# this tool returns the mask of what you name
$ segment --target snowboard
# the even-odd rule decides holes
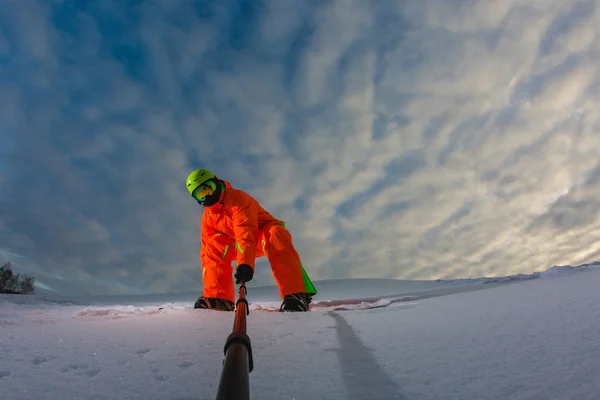
[[[401,297],[376,297],[352,299],[325,300],[314,302],[310,305],[310,311],[355,311],[385,308],[397,303],[415,301],[419,298],[411,296],[403,296]],[[263,306],[259,304],[250,303],[250,312],[256,311],[263,312],[280,312],[279,307]],[[158,310],[160,311],[166,308],[161,306]],[[202,311],[206,310],[211,311],[211,309],[197,309]],[[193,305],[188,308],[193,310]]]

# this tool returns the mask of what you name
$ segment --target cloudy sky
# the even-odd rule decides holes
[[[255,196],[274,215],[286,221],[312,279],[363,278],[435,279],[528,273],[559,264],[579,264],[600,258],[600,2],[567,0],[489,1],[406,0],[400,1],[338,0],[205,1],[175,0],[119,1],[115,0],[78,1],[0,0],[0,257],[12,261],[17,272],[33,275],[42,286],[64,293],[119,293],[180,292],[200,289],[199,222],[203,209],[188,196],[184,181],[191,169],[204,167]],[[273,283],[266,262],[260,261],[254,285]]]

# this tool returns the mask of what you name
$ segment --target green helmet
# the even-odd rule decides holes
[[[193,193],[196,189],[207,181],[211,179],[215,179],[217,177],[213,173],[206,169],[199,169],[190,173],[186,180],[186,184],[189,194],[193,196]]]

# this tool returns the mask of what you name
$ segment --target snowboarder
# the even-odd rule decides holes
[[[201,242],[200,259],[202,266],[203,293],[197,300],[193,308],[233,311],[235,301],[232,262],[237,261],[235,273],[236,283],[252,281],[254,274],[255,258],[266,256],[271,266],[272,274],[279,288],[282,301],[279,311],[308,311],[313,296],[317,291],[303,267],[301,260],[292,242],[292,238],[283,221],[276,219],[260,205],[258,201],[244,191],[233,188],[230,182],[219,179],[211,172],[205,168],[192,171],[186,181],[187,188],[191,196],[205,208],[201,221]]]

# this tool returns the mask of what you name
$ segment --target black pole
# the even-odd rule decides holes
[[[239,289],[239,297],[236,304],[235,319],[232,333],[228,336],[224,349],[225,357],[217,395],[217,400],[249,400],[249,374],[253,368],[253,362],[250,338],[246,333],[246,317],[249,313],[248,303],[245,296],[247,290],[244,283],[242,282]]]

